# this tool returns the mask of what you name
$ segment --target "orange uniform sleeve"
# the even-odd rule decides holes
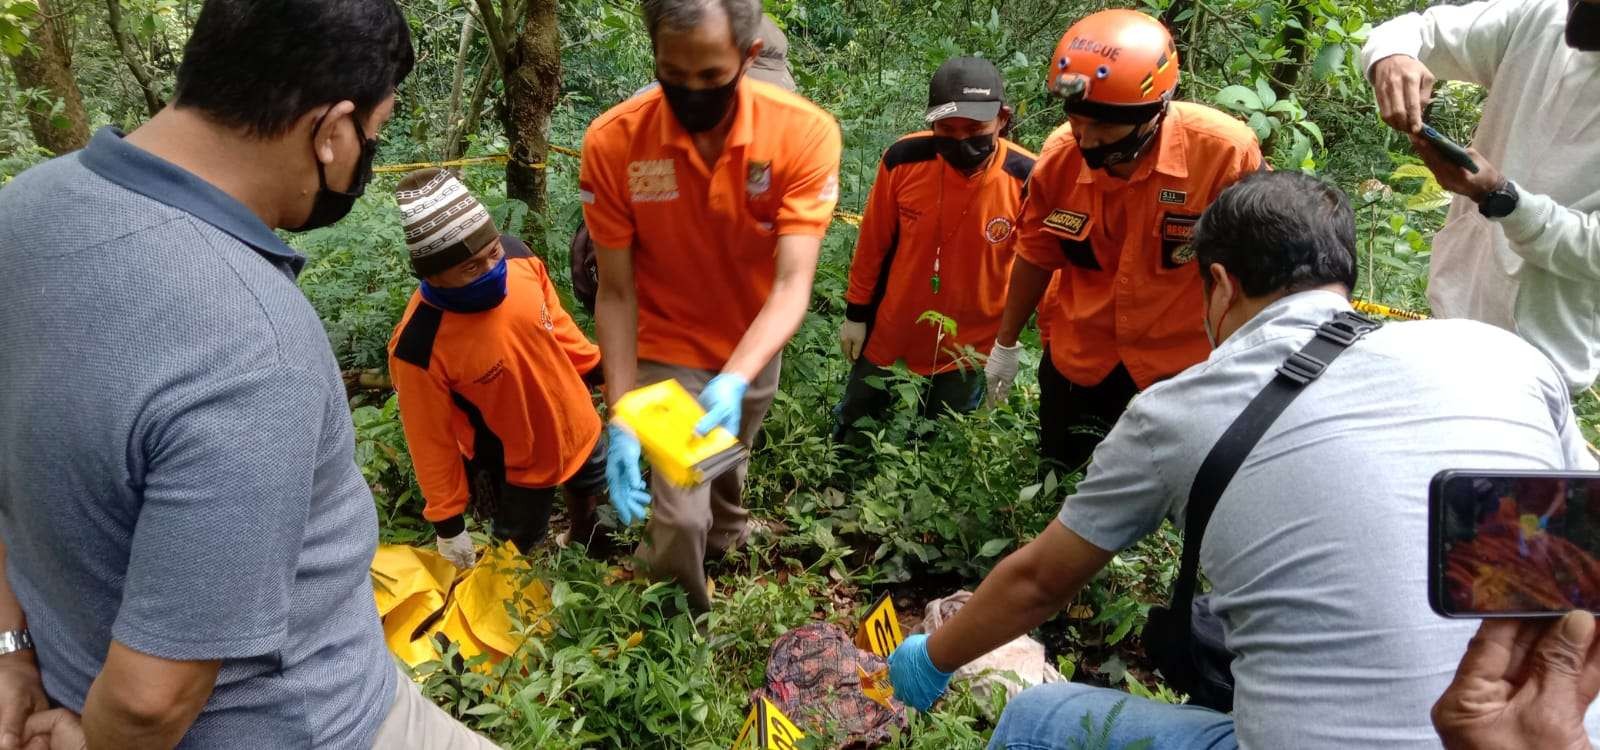
[[[544,296],[550,307],[549,312],[553,325],[552,333],[580,375],[587,375],[599,365],[601,356],[598,346],[590,341],[572,317],[561,304],[561,299],[551,280],[543,261],[534,260]]]
[[[1253,172],[1271,168],[1265,162],[1258,142],[1252,140],[1248,147],[1241,150],[1236,173],[1230,176],[1228,182],[1229,186],[1234,182]]]
[[[579,185],[585,223],[597,247],[612,249],[626,249],[633,247],[636,229],[631,203],[625,188],[625,167],[620,141],[607,138],[611,134],[592,127],[585,136],[582,146]]]
[[[842,141],[837,123],[830,117],[820,117],[800,146],[793,153],[805,160],[793,167],[795,171],[787,182],[776,222],[775,231],[779,236],[792,235],[825,236],[839,195],[838,177],[842,150]]]
[[[876,178],[868,197],[850,270],[846,302],[852,305],[866,305],[870,303],[887,253],[894,243],[898,232],[898,214],[891,174],[884,163],[880,161]]]
[[[1045,228],[1045,220],[1055,209],[1053,193],[1046,178],[1055,170],[1064,156],[1073,152],[1063,148],[1047,149],[1037,161],[1034,169],[1026,185],[1022,214],[1019,227],[1019,237],[1016,247],[1018,257],[1039,268],[1053,271],[1067,266],[1066,256],[1061,252],[1060,237]]]
[[[402,426],[418,480],[426,502],[423,516],[427,521],[436,522],[460,516],[465,512],[469,499],[468,483],[462,455],[453,434],[452,423],[454,408],[448,386],[428,371],[391,356],[389,360],[390,373],[398,396]]]

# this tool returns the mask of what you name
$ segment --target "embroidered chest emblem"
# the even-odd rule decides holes
[[[629,190],[633,201],[637,203],[670,201],[679,197],[679,189],[676,177],[674,160],[670,159],[631,161],[628,166]]]
[[[758,196],[767,193],[772,187],[772,161],[749,161],[747,169],[747,194],[752,197]]]
[[[1013,231],[1013,224],[1007,217],[995,217],[988,222],[985,228],[985,237],[992,244],[998,244],[1009,238]]]

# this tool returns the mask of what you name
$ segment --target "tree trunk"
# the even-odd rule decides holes
[[[447,161],[456,158],[455,152],[464,121],[464,115],[462,109],[467,60],[476,29],[475,17],[468,11],[462,24],[457,56],[453,67],[446,133],[445,153]]]
[[[1180,64],[1187,65],[1195,65],[1191,62],[1188,62],[1192,29],[1199,15],[1199,10],[1191,0],[1174,0],[1159,19],[1169,30],[1179,54]],[[1188,11],[1190,16],[1179,21],[1179,16]]]
[[[1302,2],[1294,5],[1290,10],[1290,16],[1298,22],[1299,26],[1285,25],[1279,37],[1288,56],[1276,64],[1271,74],[1276,92],[1280,98],[1287,97],[1292,91],[1303,68],[1307,66],[1307,54],[1305,25],[1311,23],[1311,9],[1307,3]]]
[[[106,0],[109,26],[116,45],[122,57],[142,91],[148,112],[153,117],[165,106],[153,77],[138,56],[135,48],[128,38],[122,22],[121,5],[122,0]]]
[[[458,127],[453,127],[448,136],[446,160],[458,159],[465,154],[467,137],[478,132],[481,122],[485,101],[494,82],[497,78],[498,67],[491,58],[482,67]]]
[[[556,15],[557,0],[531,0],[527,5],[523,24],[505,60],[505,105],[501,110],[504,127],[510,144],[511,159],[507,165],[507,195],[529,205],[529,223],[544,211],[546,199],[546,170],[533,166],[545,164],[548,153],[548,134],[549,120],[558,98],[561,74],[559,32]]]
[[[29,42],[18,56],[9,59],[19,88],[43,91],[50,100],[48,104],[40,102],[27,107],[27,115],[32,133],[38,145],[57,155],[81,149],[89,140],[88,120],[79,89],[72,74],[70,56],[62,29],[62,17],[57,16],[51,0],[38,0],[38,14],[28,21]],[[59,114],[52,112],[58,102],[62,105]]]

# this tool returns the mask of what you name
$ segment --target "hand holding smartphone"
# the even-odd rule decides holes
[[[1474,174],[1479,173],[1479,168],[1466,149],[1461,146],[1439,132],[1431,126],[1424,124],[1418,135],[1437,149],[1448,161]]]
[[[1442,616],[1460,618],[1515,617],[1557,617],[1574,608],[1600,612],[1600,472],[1487,472],[1451,470],[1436,475],[1430,489],[1429,597],[1432,608]]]

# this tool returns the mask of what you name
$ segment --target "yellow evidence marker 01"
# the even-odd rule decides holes
[[[703,437],[695,434],[695,426],[705,415],[705,411],[690,393],[674,380],[667,380],[626,393],[613,407],[614,421],[636,437],[653,467],[669,482],[680,487],[695,487],[739,465],[745,459],[742,447],[732,432],[720,427]]]
[[[862,622],[857,632],[855,641],[858,647],[882,657],[886,658],[903,642],[903,637],[891,597],[886,593],[872,608]]]
[[[733,746],[733,750],[798,750],[798,741],[806,737],[777,707],[766,698],[761,698],[754,705]]]

